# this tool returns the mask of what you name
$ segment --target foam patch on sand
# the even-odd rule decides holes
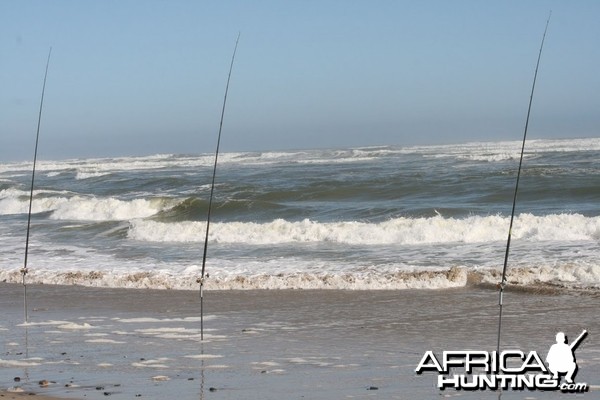
[[[165,327],[161,328],[136,329],[135,333],[162,339],[187,340],[201,340],[202,334],[200,329],[190,329],[183,327]],[[204,336],[205,339],[225,339],[227,336],[209,334],[205,333]]]
[[[276,362],[272,361],[267,361],[265,362],[254,362],[250,363],[253,365],[262,366],[279,366],[280,364]]]
[[[58,329],[69,330],[88,330],[93,328],[93,326],[87,323],[80,324],[74,323],[69,323],[64,324],[56,326]]]
[[[160,328],[140,329],[136,329],[135,332],[160,338],[165,339],[195,339],[201,337],[201,333],[199,329],[189,329],[181,327],[175,327],[173,328]]]
[[[132,366],[142,368],[159,368],[168,369],[169,367],[168,365],[164,364],[164,362],[170,360],[167,358],[158,358],[160,359],[142,360],[138,361],[140,362],[135,362],[131,364]]]
[[[127,342],[113,340],[111,339],[90,339],[85,341],[87,343],[106,344],[124,344]]]
[[[32,360],[29,361],[25,360],[8,360],[0,359],[0,367],[26,367],[37,366],[41,365],[40,363]]]
[[[183,356],[186,358],[203,360],[201,359],[213,359],[220,358],[224,357],[221,355],[205,354],[202,354],[198,355],[189,355]]]
[[[30,322],[26,322],[16,325],[19,326],[23,327],[42,326],[53,326],[70,324],[72,322],[66,321],[59,321],[49,320],[51,321]]]
[[[325,359],[321,357],[309,357],[307,358],[296,357],[292,358],[289,358],[285,360],[292,364],[304,365],[308,365],[322,367],[329,367],[335,365],[331,362],[327,362],[323,360]]]
[[[179,322],[200,322],[202,318],[198,317],[172,318],[162,318],[141,317],[137,318],[115,318],[114,320],[119,322],[126,323],[156,323]],[[215,316],[208,315],[203,317],[204,320],[211,320],[215,318]]]

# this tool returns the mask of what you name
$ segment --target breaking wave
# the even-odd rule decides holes
[[[508,217],[498,216],[473,216],[461,219],[436,216],[428,218],[398,218],[378,223],[371,223],[351,221],[347,222],[319,222],[308,220],[293,222],[279,219],[264,223],[240,222],[213,223],[209,240],[219,243],[240,243],[256,245],[291,243],[326,242],[354,245],[368,245],[399,244],[403,245],[449,243],[479,243],[505,240],[509,221]],[[568,240],[573,241],[592,241],[600,239],[600,217],[588,217],[578,214],[556,214],[544,216],[537,216],[530,214],[522,214],[516,217],[512,234],[513,238],[534,241]],[[129,239],[153,242],[200,242],[204,240],[206,222],[188,221],[173,223],[166,223],[149,220],[132,220],[128,233]]]
[[[208,289],[297,288],[382,289],[432,289],[495,284],[500,280],[498,269],[504,255],[509,222],[508,214],[521,141],[430,146],[378,146],[349,149],[323,149],[271,152],[224,153],[221,158],[210,236]],[[34,218],[29,268],[31,282],[123,287],[197,289],[198,268],[187,263],[198,263],[206,228],[206,215],[214,155],[162,155],[151,156],[38,162],[33,205]],[[600,219],[597,208],[600,138],[583,139],[527,141],[527,163],[512,238],[509,283],[522,287],[591,288],[599,287]],[[0,163],[0,281],[21,282],[17,266],[21,264],[31,177],[31,163]]]
[[[494,287],[500,280],[501,270],[485,268],[477,269],[458,266],[447,268],[431,268],[427,269],[411,268],[387,268],[383,270],[365,268],[343,271],[303,272],[293,271],[283,266],[278,272],[277,265],[271,265],[272,272],[252,273],[241,266],[231,269],[213,267],[204,287],[209,290],[297,289],[387,290],[420,289],[443,289],[464,287],[473,285]],[[167,270],[141,270],[127,272],[123,270],[74,270],[66,272],[58,272],[54,270],[32,270],[28,275],[28,283],[43,284],[80,285],[101,287],[198,290],[197,278],[200,274],[200,266],[190,266],[179,271]],[[600,265],[570,264],[561,266],[519,267],[509,269],[507,277],[509,287],[527,288],[531,290],[570,290],[596,290],[600,288]],[[22,281],[20,271],[16,269],[11,271],[0,271],[0,281],[15,283]]]
[[[336,149],[328,150],[312,150],[260,152],[237,152],[223,153],[219,158],[219,164],[263,165],[289,163],[334,163],[344,160],[348,161],[367,160],[413,154],[422,155],[429,158],[452,158],[462,160],[484,161],[495,162],[519,158],[522,141],[503,141],[501,142],[474,142],[458,144],[401,147],[393,146],[380,146],[364,147],[345,150]],[[85,159],[77,159],[58,161],[39,161],[36,168],[40,172],[54,174],[58,172],[75,171],[80,179],[100,176],[118,171],[139,171],[172,168],[185,168],[210,167],[214,161],[214,154],[190,155],[157,154],[152,156]],[[526,150],[527,155],[547,153],[579,152],[600,151],[600,138],[581,138],[580,139],[528,140]],[[19,172],[29,174],[31,170],[31,162],[0,163],[0,174]]]
[[[100,221],[128,220],[134,218],[146,218],[177,205],[180,201],[173,199],[161,197],[146,199],[123,200],[112,197],[104,198],[76,195],[72,193],[51,191],[45,191],[35,190],[34,194],[35,198],[32,204],[32,213],[50,212],[50,218],[57,220]],[[0,190],[0,215],[23,214],[28,213],[29,199],[29,193],[15,189]]]

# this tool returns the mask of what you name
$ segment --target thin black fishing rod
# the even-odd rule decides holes
[[[30,233],[32,209],[34,186],[39,137],[45,90],[48,71],[52,48],[50,46],[46,64],[42,90],[39,111],[35,145],[33,163],[29,203],[25,250],[24,261],[24,265],[21,271],[22,275],[22,282],[24,289],[24,317],[26,323],[28,320],[27,289],[26,280],[26,276],[28,272],[28,257]]]
[[[205,273],[209,234],[212,207],[215,182],[218,160],[222,129],[226,105],[229,85],[240,35],[238,33],[230,65],[225,91],[219,127],[217,143],[215,155],[211,186],[207,216],[207,220],[203,255],[201,272],[201,276],[197,281],[200,285],[200,303],[201,325],[201,341],[204,338],[203,333],[203,288],[205,277],[209,277]]]
[[[521,150],[514,193],[510,222],[506,247],[501,281],[499,285],[499,317],[498,326],[497,347],[497,351],[499,354],[502,321],[503,301],[503,294],[506,284],[506,275],[508,267],[508,261],[511,241],[513,224],[515,213],[519,184],[523,161],[528,127],[537,77],[540,62],[544,43],[551,15],[550,11],[545,27],[540,47],[535,70],[528,108]]]

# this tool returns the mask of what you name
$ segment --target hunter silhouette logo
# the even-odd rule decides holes
[[[439,389],[453,388],[457,390],[506,390],[510,389],[515,390],[559,390],[563,392],[586,392],[589,388],[587,383],[576,383],[572,380],[577,372],[577,364],[574,354],[575,350],[588,333],[585,329],[571,344],[567,344],[567,338],[563,332],[557,332],[556,337],[556,343],[551,346],[546,357],[547,366],[535,350],[525,354],[522,350],[506,350],[499,353],[495,351],[443,351],[441,358],[437,357],[432,351],[426,351],[414,372],[418,374],[428,371],[437,371],[439,375],[437,385]],[[459,368],[460,373],[451,374],[454,368]],[[566,382],[560,383],[562,374]]]
[[[552,345],[548,353],[546,360],[548,364],[548,369],[553,373],[553,379],[559,379],[559,374],[566,373],[566,383],[573,384],[573,378],[577,370],[577,366],[574,354],[574,350],[587,335],[587,331],[585,329],[571,345],[567,344],[565,334],[562,332],[557,333],[556,338],[556,344]]]

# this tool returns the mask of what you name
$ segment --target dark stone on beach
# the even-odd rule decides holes
[[[378,390],[379,388],[375,386],[371,386],[366,389],[368,390]]]
[[[104,392],[104,394],[103,392],[104,396],[109,396],[113,394],[109,392]]]
[[[99,390],[104,390],[104,387],[100,386],[98,386],[97,385],[96,390],[101,391]]]
[[[20,382],[21,380],[21,378],[19,377],[15,377],[14,380],[16,382]]]
[[[188,377],[188,381],[192,381],[196,379],[194,377],[190,377],[189,379]]]
[[[218,389],[214,387],[210,387],[209,390],[211,392],[216,392],[217,390]]]

